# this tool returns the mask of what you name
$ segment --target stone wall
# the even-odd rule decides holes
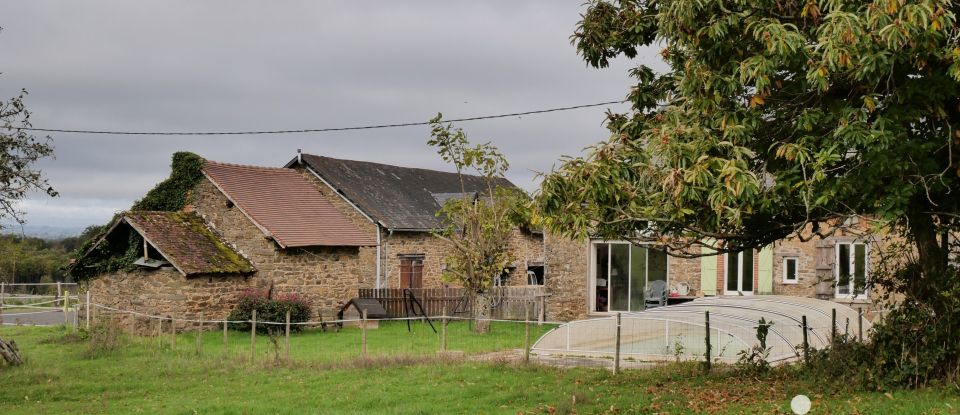
[[[227,316],[239,297],[240,293],[253,287],[253,278],[241,276],[201,276],[186,278],[171,266],[155,270],[141,270],[129,272],[121,272],[100,276],[83,283],[81,290],[89,289],[91,294],[91,302],[108,306],[113,308],[167,318],[186,319],[222,319]],[[104,321],[113,318],[123,329],[141,333],[155,333],[159,320],[125,313],[117,313],[97,308],[94,312],[96,320]],[[177,322],[178,330],[195,324]],[[169,327],[169,322],[164,321],[164,327]]]
[[[209,180],[205,179],[194,190],[192,208],[243,255],[250,259],[258,271],[252,278],[255,285],[264,289],[272,284],[277,292],[295,292],[306,296],[312,300],[315,313],[323,313],[325,319],[330,319],[341,304],[355,296],[359,287],[374,286],[376,247],[319,247],[282,249],[270,239],[236,207],[229,203],[227,199]]]
[[[422,283],[424,288],[438,288],[457,285],[443,281],[442,277],[443,269],[443,260],[447,255],[449,249],[444,241],[427,232],[397,232],[389,233],[385,232],[382,238],[382,252],[384,256],[382,266],[385,274],[382,280],[382,288],[400,288],[400,261],[402,256],[423,255]]]
[[[546,318],[551,321],[567,321],[585,318],[588,312],[589,248],[589,241],[576,241],[546,233],[544,236],[545,276],[544,280],[548,296],[546,302]]]

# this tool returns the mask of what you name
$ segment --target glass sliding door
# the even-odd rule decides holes
[[[650,281],[657,280],[667,281],[667,254],[638,244],[597,242],[592,244],[594,259],[594,269],[591,287],[593,291],[594,311],[602,312],[615,311],[640,311],[644,309],[645,292]]]
[[[609,293],[610,297],[610,305],[609,309],[612,311],[629,311],[631,282],[630,255],[630,246],[626,244],[610,244],[610,271],[609,275],[610,279]]]
[[[631,279],[630,302],[629,311],[642,311],[644,307],[644,292],[646,287],[647,257],[646,253],[647,249],[637,245],[631,245]]]

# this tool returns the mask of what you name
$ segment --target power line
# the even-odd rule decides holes
[[[315,133],[360,130],[378,129],[417,126],[428,125],[428,121],[414,122],[345,127],[305,129],[244,131],[176,132],[134,131],[90,130],[48,128],[29,128],[6,127],[12,129],[40,132],[47,132],[85,134],[118,135],[145,135],[168,136],[202,136],[225,135],[269,135],[303,133]],[[460,118],[444,120],[444,122],[459,122],[503,118],[563,111],[602,106],[627,102],[624,100],[619,100],[591,104],[587,104],[511,113]]]

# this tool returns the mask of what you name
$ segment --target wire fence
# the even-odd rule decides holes
[[[637,313],[620,313],[606,317],[566,322],[544,321],[535,302],[525,308],[523,319],[472,318],[441,313],[435,316],[368,318],[365,311],[357,317],[331,320],[290,321],[289,313],[283,321],[266,321],[253,313],[249,319],[163,316],[92,302],[88,293],[79,296],[64,290],[62,294],[27,304],[0,303],[0,321],[15,319],[33,320],[37,325],[65,325],[74,330],[81,328],[88,332],[104,327],[124,332],[141,342],[148,341],[165,350],[194,350],[201,355],[205,348],[223,349],[221,354],[247,356],[254,361],[262,361],[272,350],[274,359],[323,362],[389,356],[430,357],[455,355],[540,362],[564,366],[579,365],[607,366],[617,372],[621,365],[634,366],[666,361],[701,361],[708,365],[715,363],[736,363],[741,352],[752,350],[759,342],[757,335],[761,317],[766,325],[766,359],[774,364],[805,359],[810,350],[830,347],[838,338],[866,341],[872,325],[862,311],[831,303],[830,309],[812,300],[770,297],[745,300],[717,299],[696,301],[680,305],[656,308]],[[473,329],[478,324],[491,325],[491,334],[476,334]],[[235,330],[237,324],[246,327],[243,331]]]

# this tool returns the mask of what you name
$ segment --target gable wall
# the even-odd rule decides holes
[[[281,249],[236,207],[227,207],[228,199],[206,177],[194,190],[192,207],[213,228],[223,235],[224,239],[235,246],[239,252],[251,260],[258,271],[253,277],[256,286],[266,288],[273,284],[276,292],[295,292],[309,297],[313,302],[315,312],[323,312],[326,319],[330,318],[339,305],[354,297],[358,288],[369,283],[374,276],[375,250],[370,247],[320,247]]]

